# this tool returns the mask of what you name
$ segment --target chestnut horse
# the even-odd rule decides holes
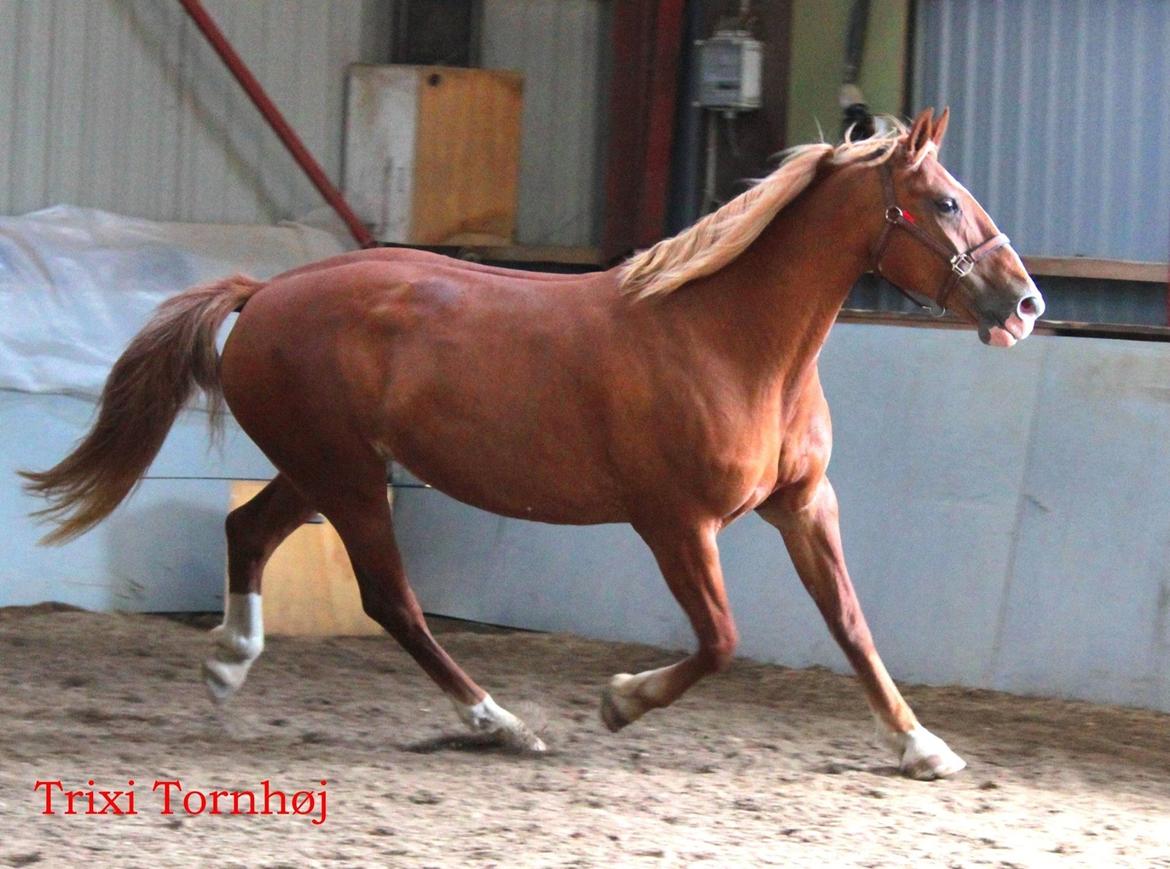
[[[68,540],[104,519],[140,480],[195,385],[209,394],[214,415],[222,401],[280,472],[261,493],[227,517],[229,595],[214,652],[204,665],[205,679],[220,700],[238,689],[263,646],[259,596],[264,563],[284,537],[318,510],[334,524],[352,561],[365,610],[407,650],[448,697],[467,726],[514,746],[543,750],[540,739],[466,675],[431,636],[402,568],[385,491],[387,464],[394,460],[456,499],[507,516],[564,524],[628,522],[645,541],[697,635],[698,650],[670,667],[613,677],[601,696],[601,719],[613,731],[675,701],[698,680],[729,665],[738,639],[724,589],[716,541],[719,530],[752,509],[780,531],[797,571],[859,677],[883,738],[906,775],[924,779],[951,775],[965,763],[916,719],[880,660],[847,573],[839,532],[837,501],[826,474],[831,442],[829,414],[816,369],[819,351],[852,284],[869,269],[976,324],[983,342],[1007,347],[1028,335],[1044,304],[1020,260],[977,202],[937,161],[948,115],[927,111],[886,135],[841,145],[816,144],[795,148],[769,177],[688,230],[603,273],[566,277],[487,267],[416,251],[374,250],[337,256],[260,283],[238,276],[187,291],[164,303],[119,359],[105,385],[95,426],[71,454],[49,471],[26,474],[29,489],[50,499],[44,513],[58,522],[48,541]],[[242,310],[218,360],[215,333],[233,310]]]

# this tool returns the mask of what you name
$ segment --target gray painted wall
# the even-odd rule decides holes
[[[16,469],[50,467],[64,456],[92,422],[93,399],[0,390],[0,521],[5,530],[5,555],[0,561],[0,606],[23,605],[52,600],[96,610],[157,611],[208,611],[222,608],[226,551],[223,529],[231,477],[271,479],[273,467],[230,420],[222,451],[209,449],[205,413],[196,411],[182,415],[134,497],[97,529],[63,547],[45,548],[35,544],[45,529],[31,522],[27,513],[44,505],[19,490]]]

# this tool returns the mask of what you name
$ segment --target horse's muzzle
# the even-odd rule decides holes
[[[1040,293],[1033,291],[1019,299],[1013,312],[1002,320],[993,316],[983,318],[979,326],[979,335],[984,344],[999,347],[1010,347],[1029,336],[1032,332],[1036,321],[1044,313],[1045,305]]]

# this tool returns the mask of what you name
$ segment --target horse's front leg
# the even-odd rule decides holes
[[[698,523],[691,527],[680,521],[636,528],[652,550],[669,588],[688,616],[698,640],[698,649],[690,656],[672,665],[640,673],[615,675],[603,693],[601,711],[602,721],[613,732],[640,718],[648,710],[670,705],[698,680],[727,666],[731,661],[737,642],[737,635],[724,588],[715,537],[717,530],[716,523]]]
[[[847,571],[840,538],[837,498],[827,478],[822,478],[814,491],[811,501],[798,507],[791,504],[782,492],[757,508],[762,517],[780,530],[797,572],[822,614],[831,633],[842,649],[861,681],[878,726],[879,737],[897,754],[901,771],[911,778],[927,780],[949,776],[964,768],[965,762],[939,738],[920,725],[891,678],[877,652]]]

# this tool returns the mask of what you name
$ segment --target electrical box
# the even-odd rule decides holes
[[[749,32],[738,30],[719,30],[711,38],[696,42],[699,49],[699,105],[705,108],[729,111],[745,111],[760,108],[761,98],[762,43],[750,36]]]
[[[348,201],[378,241],[429,246],[460,245],[511,245],[517,208],[523,79],[517,72],[430,66],[354,65],[349,69],[343,187]]]

